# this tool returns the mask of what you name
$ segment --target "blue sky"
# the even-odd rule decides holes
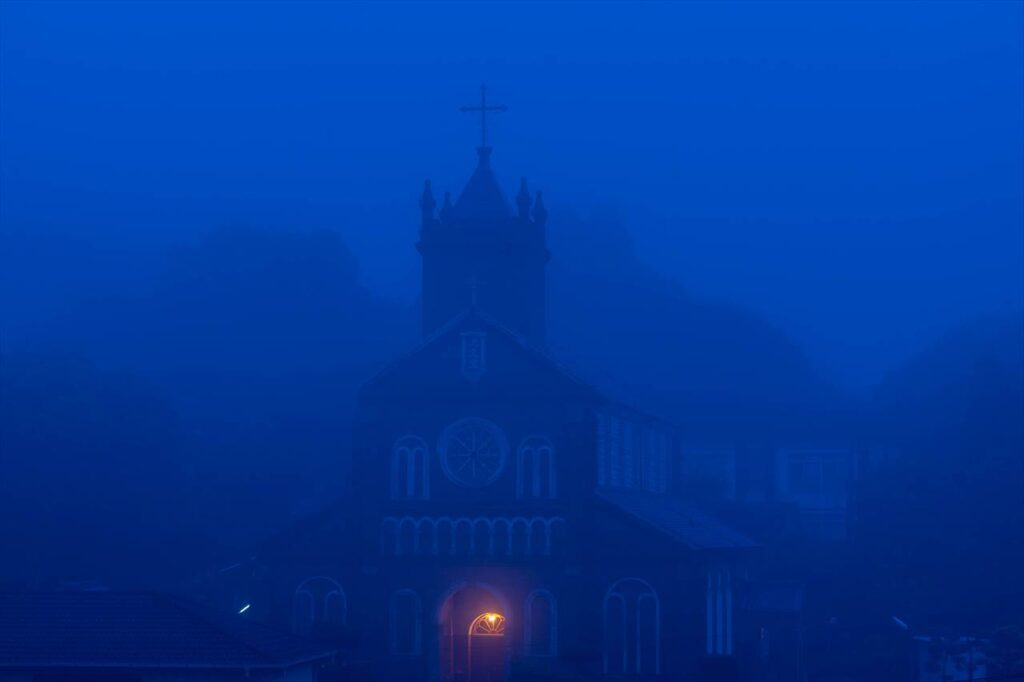
[[[823,371],[850,384],[868,384],[948,327],[973,316],[1018,310],[1024,305],[1024,12],[1022,3],[414,3],[3,3],[0,121],[1,227],[132,254],[187,242],[214,226],[243,223],[291,228],[330,227],[339,230],[360,258],[363,281],[386,296],[409,302],[416,296],[415,201],[425,177],[456,192],[472,170],[477,121],[458,112],[486,79],[494,99],[511,107],[493,122],[494,166],[510,194],[523,174],[545,191],[556,231],[558,212],[615,212],[629,228],[641,259],[693,292],[750,306],[787,331]]]

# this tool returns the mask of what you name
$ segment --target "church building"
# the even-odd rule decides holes
[[[509,203],[491,168],[492,150],[484,138],[477,151],[476,168],[456,200],[446,192],[439,203],[428,181],[421,196],[418,250],[422,258],[422,342],[362,386],[353,425],[352,492],[339,509],[310,520],[276,540],[253,573],[264,594],[252,610],[288,623],[297,632],[325,636],[347,632],[353,660],[363,660],[372,679],[486,682],[538,674],[684,679],[710,667],[732,667],[742,635],[737,613],[754,542],[700,512],[676,494],[677,436],[671,424],[615,401],[559,364],[545,350],[548,213],[540,192],[531,193],[525,178]],[[481,101],[481,117],[493,109]]]

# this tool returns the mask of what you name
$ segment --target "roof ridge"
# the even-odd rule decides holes
[[[657,495],[646,491],[636,490],[620,490],[598,488],[593,489],[595,496],[627,516],[636,520],[662,534],[683,544],[691,549],[699,551],[714,549],[740,549],[757,547],[758,544],[739,531],[717,518],[703,511],[675,495]],[[692,528],[709,528],[716,527],[720,531],[725,531],[738,546],[714,548],[700,545],[672,530],[659,524],[656,520],[648,517],[616,500],[616,496],[623,498],[639,498],[656,501],[678,512],[686,514]]]
[[[456,315],[425,337],[411,349],[401,354],[386,364],[371,377],[361,385],[366,386],[373,384],[380,378],[388,374],[401,362],[417,353],[429,345],[435,340],[454,327],[472,311],[472,305]]]
[[[551,367],[566,378],[592,393],[611,405],[649,420],[658,421],[675,429],[676,423],[664,415],[639,407],[630,400],[617,396],[613,396],[543,348],[539,347],[522,334],[508,327],[498,320],[480,309],[477,305],[471,304],[426,336],[410,350],[403,353],[386,364],[362,384],[361,389],[372,385],[395,370],[401,363],[412,357],[457,326],[469,317],[474,316],[512,339],[523,349]]]
[[[219,631],[226,636],[242,645],[242,647],[251,651],[266,664],[278,663],[254,645],[246,641],[235,632],[225,627],[223,622],[218,623],[217,618],[225,619],[220,613],[215,618],[198,605],[182,597],[159,593],[154,593],[156,597],[169,605],[198,619]]]
[[[630,518],[635,520],[663,535],[668,537],[671,540],[675,540],[681,542],[690,549],[694,549],[693,544],[681,538],[664,528],[659,526],[649,519],[631,510],[627,509],[608,496],[607,492],[613,492],[598,488],[594,490],[595,496]],[[627,491],[613,491],[614,492],[624,493]]]
[[[97,667],[139,667],[261,669],[284,670],[311,661],[328,659],[337,653],[337,647],[253,620],[219,610],[187,593],[138,589],[105,591],[49,590],[0,591],[0,626],[9,637],[0,637],[0,668],[27,662],[56,666]],[[63,646],[53,649],[53,642],[61,642]]]
[[[552,367],[568,379],[606,400],[610,400],[600,389],[571,370],[548,353],[532,343],[523,335],[509,328],[491,316],[481,311],[478,306],[471,304],[427,336],[411,350],[402,354],[384,367],[362,385],[369,386],[393,371],[404,361],[418,353],[470,317],[475,317],[509,337],[525,350]]]

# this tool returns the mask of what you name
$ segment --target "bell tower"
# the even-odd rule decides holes
[[[481,143],[477,150],[477,167],[454,204],[447,192],[438,211],[430,181],[426,181],[420,201],[421,227],[417,247],[422,257],[422,319],[424,335],[429,335],[468,308],[474,307],[538,346],[544,346],[546,313],[545,267],[549,258],[545,234],[547,213],[540,191],[532,198],[525,177],[521,182],[513,212],[498,183],[490,166],[491,147],[487,145],[486,126],[488,112],[506,110],[505,106],[487,106],[486,89],[482,85],[480,106],[462,107],[463,111],[479,111],[481,116]]]

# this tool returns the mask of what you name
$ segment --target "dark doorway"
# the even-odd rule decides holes
[[[507,621],[501,604],[494,594],[482,587],[467,586],[454,592],[442,605],[438,615],[438,628],[440,679],[444,682],[502,682],[507,676],[509,653],[509,640],[506,634]]]

